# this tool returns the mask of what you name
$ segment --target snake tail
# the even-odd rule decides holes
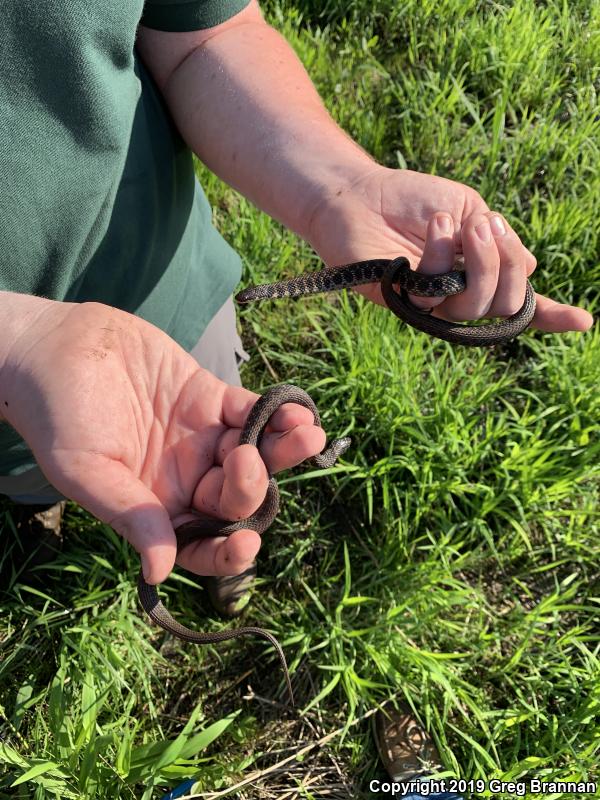
[[[268,631],[260,627],[250,626],[210,633],[204,632],[197,632],[177,622],[161,601],[155,586],[146,583],[141,571],[138,581],[138,594],[143,607],[150,618],[161,627],[182,640],[195,644],[203,645],[218,644],[227,641],[244,637],[259,637],[270,643],[275,649],[282,667],[291,707],[295,706],[294,696],[288,667],[284,652],[278,640]]]

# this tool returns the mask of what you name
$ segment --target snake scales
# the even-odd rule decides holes
[[[408,260],[402,257],[394,260],[378,259],[358,262],[340,267],[330,267],[287,281],[252,287],[239,293],[236,298],[240,304],[265,299],[290,298],[341,289],[380,281],[384,300],[392,312],[412,326],[435,337],[458,344],[484,346],[505,342],[522,332],[532,320],[535,310],[535,295],[528,281],[523,305],[517,313],[502,321],[476,326],[448,323],[416,308],[408,299],[408,293],[423,296],[450,296],[464,291],[466,284],[464,273],[458,270],[435,275],[421,275],[411,270]],[[275,647],[284,672],[288,692],[293,706],[293,693],[286,659],[280,644],[272,634],[260,627],[245,627],[213,633],[197,632],[178,623],[161,602],[155,586],[147,584],[140,571],[138,592],[141,605],[154,622],[178,638],[197,644],[213,644],[245,636],[261,636]],[[247,519],[229,523],[201,516],[178,527],[175,532],[179,549],[201,538],[228,535],[241,528],[255,529],[260,535],[272,524],[279,510],[279,493],[274,478],[270,477],[266,497],[259,509]],[[315,425],[320,425],[319,413],[310,396],[300,388],[290,385],[281,385],[272,388],[259,398],[250,413],[240,436],[240,444],[251,444],[258,447],[265,429],[271,417],[282,404],[290,402],[301,404],[312,411]],[[324,451],[311,460],[320,468],[329,468],[350,444],[349,438],[337,439]],[[400,285],[401,293],[395,291],[394,284]]]
[[[264,299],[293,298],[312,294],[339,290],[367,284],[380,282],[384,300],[394,314],[410,325],[432,336],[457,344],[476,346],[483,346],[499,344],[510,340],[525,330],[532,320],[535,312],[535,296],[531,284],[527,282],[525,298],[522,306],[517,313],[504,320],[475,326],[447,322],[417,308],[408,300],[408,294],[423,296],[449,296],[461,293],[466,287],[465,273],[457,269],[444,273],[425,275],[412,270],[406,258],[400,257],[394,260],[382,259],[373,259],[336,267],[327,267],[315,272],[309,272],[290,280],[251,287],[237,294],[236,299],[240,304]],[[395,289],[393,284],[399,284],[401,288],[400,294]]]
[[[245,627],[213,633],[197,632],[182,625],[175,620],[160,600],[155,586],[146,583],[141,572],[138,581],[138,594],[142,606],[154,622],[178,638],[197,644],[213,644],[245,636],[259,636],[270,642],[275,648],[283,668],[290,700],[293,706],[293,693],[286,660],[282,649],[276,638],[266,630],[258,627]],[[271,524],[279,511],[279,493],[275,479],[270,477],[266,497],[259,509],[247,519],[229,523],[204,516],[181,525],[175,531],[179,550],[197,539],[208,537],[226,536],[242,528],[254,529],[261,535]],[[271,388],[257,400],[250,413],[242,430],[239,443],[258,447],[269,420],[283,403],[297,403],[309,409],[313,414],[315,425],[320,426],[319,413],[311,397],[300,388],[285,384]],[[336,439],[320,454],[311,459],[314,465],[323,469],[331,467],[350,444],[350,438]]]

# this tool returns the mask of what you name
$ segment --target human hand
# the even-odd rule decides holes
[[[4,416],[27,442],[47,479],[61,492],[122,534],[140,554],[147,583],[158,583],[168,576],[175,561],[196,574],[229,575],[241,573],[252,561],[261,544],[256,531],[240,530],[227,537],[204,539],[185,547],[176,559],[175,527],[193,518],[190,509],[227,520],[245,519],[261,505],[266,493],[269,474],[293,466],[321,451],[326,439],[322,429],[315,426],[311,411],[296,404],[286,404],[276,412],[258,450],[250,445],[238,445],[240,430],[258,395],[224,383],[204,370],[164,332],[139,318],[106,305],[94,303],[70,304],[32,298],[43,309],[12,345],[0,372],[0,387]]]
[[[459,183],[435,176],[409,171],[376,167],[348,189],[322,201],[313,212],[308,240],[327,264],[336,265],[373,258],[407,257],[413,267],[426,274],[450,271],[458,254],[463,256],[468,288],[461,294],[446,298],[409,297],[416,307],[434,308],[432,314],[452,322],[515,314],[523,304],[527,279],[536,268],[536,259],[501,215],[491,211],[476,191]],[[593,323],[593,317],[584,309],[560,303],[536,293],[536,312],[531,326],[549,332],[586,331]],[[369,284],[356,290],[375,302],[385,305],[378,284]]]

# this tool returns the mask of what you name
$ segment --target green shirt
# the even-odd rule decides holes
[[[211,209],[194,176],[192,156],[173,125],[160,94],[134,50],[137,24],[170,31],[188,31],[215,26],[239,12],[249,0],[37,0],[3,0],[0,16],[0,289],[75,302],[95,300],[132,312],[164,330],[185,349],[192,349],[209,321],[232,292],[241,275],[240,259],[211,225]],[[36,463],[20,438],[7,424],[0,424],[0,474],[18,473]]]

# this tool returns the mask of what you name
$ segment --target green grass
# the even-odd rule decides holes
[[[367,721],[350,724],[393,693],[410,701],[437,739],[448,771],[465,778],[536,776],[549,779],[598,780],[600,686],[599,535],[600,435],[600,335],[596,326],[588,335],[529,334],[498,351],[472,352],[431,341],[355,295],[254,308],[241,314],[244,341],[252,357],[242,376],[257,391],[279,381],[298,383],[315,397],[329,435],[351,434],[354,446],[328,477],[299,471],[283,476],[281,520],[267,535],[260,563],[261,585],[246,619],[270,628],[283,641],[304,715],[296,718],[272,703],[285,697],[275,657],[268,647],[251,640],[207,650],[168,640],[138,614],[135,590],[137,559],[114,533],[73,505],[68,508],[66,550],[36,588],[9,581],[0,604],[1,686],[0,798],[156,798],[185,777],[198,777],[201,790],[223,789],[340,726],[348,729],[325,747],[236,793],[245,798],[298,797],[368,797],[368,780],[381,776]],[[538,258],[535,288],[598,312],[600,175],[600,2],[465,1],[298,2],[267,7],[270,18],[299,52],[335,118],[384,164],[440,174],[470,184],[506,216]],[[318,263],[307,247],[200,169],[219,227],[245,259],[245,283],[298,272]],[[218,630],[203,595],[181,574],[165,586],[170,606],[188,623]],[[7,551],[17,546],[7,503],[3,528]]]

